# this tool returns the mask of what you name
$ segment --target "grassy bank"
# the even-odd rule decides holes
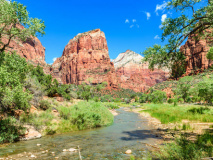
[[[147,112],[153,117],[158,119],[164,124],[179,122],[183,121],[181,120],[186,120],[200,122],[213,122],[213,108],[211,107],[202,106],[198,105],[192,105],[184,104],[176,106],[175,106],[172,104],[154,104],[150,103],[152,104],[145,104],[140,108],[145,109],[141,112]]]
[[[103,103],[90,101],[91,102],[82,101],[74,105],[60,105],[59,103],[55,102],[51,103],[49,108],[45,111],[39,111],[35,113],[32,113],[28,115],[24,115],[20,118],[21,122],[35,126],[43,135],[47,134],[62,133],[80,130],[87,129],[95,128],[97,127],[106,126],[112,124],[114,119],[113,115],[109,112],[108,108],[101,104]]]

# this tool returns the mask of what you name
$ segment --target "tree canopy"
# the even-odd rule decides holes
[[[0,0],[0,47],[0,51],[3,52],[9,45],[12,39],[16,38],[20,40],[24,41],[31,36],[45,35],[44,29],[45,29],[44,21],[41,20],[37,18],[30,18],[27,10],[25,6],[23,4],[13,1],[15,2],[4,0]],[[7,38],[7,42],[3,42],[2,40],[3,38]]]
[[[146,49],[143,53],[145,57],[144,60],[149,62],[149,68],[153,70],[155,66],[162,67],[167,67],[171,69],[175,64],[184,62],[184,55],[180,51],[180,47],[184,41],[188,38],[188,36],[193,34],[197,38],[209,36],[207,37],[213,37],[213,32],[204,32],[205,30],[213,28],[213,1],[211,0],[174,0],[170,0],[167,4],[167,11],[175,11],[179,16],[172,16],[175,18],[167,18],[162,24],[162,28],[163,32],[161,37],[162,41],[167,41],[166,46],[155,45]]]

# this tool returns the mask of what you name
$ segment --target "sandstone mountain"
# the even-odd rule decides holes
[[[26,58],[27,60],[35,65],[39,64],[43,66],[47,65],[46,64],[45,59],[45,49],[42,45],[38,38],[36,37],[32,37],[30,38],[29,38],[25,41],[24,42],[17,39],[12,39],[9,45],[6,49],[6,51],[14,51],[22,57]],[[5,37],[1,38],[2,42],[6,44],[8,41],[9,40]],[[17,25],[17,27],[22,28],[24,27],[21,25]]]
[[[169,76],[169,72],[157,69],[153,71],[151,71],[148,67],[148,63],[142,63],[142,61],[143,57],[140,55],[130,50],[127,50],[126,52],[119,54],[117,58],[113,60],[115,66],[116,72],[120,86],[121,88],[130,89],[131,89],[137,92],[142,92],[146,90],[157,83],[159,83],[166,80]]]
[[[93,84],[98,84],[104,82],[108,82],[108,87],[113,88],[117,88],[117,80],[115,72],[114,65],[111,61],[108,53],[108,49],[106,40],[105,35],[100,29],[96,29],[91,31],[79,34],[75,37],[69,41],[64,50],[62,56],[53,63],[51,71],[53,76],[60,81],[65,84],[82,84],[83,82]]]
[[[203,38],[195,39],[196,35],[193,34],[189,36],[187,42],[182,46],[181,46],[180,50],[185,54],[186,58],[186,74],[184,75],[189,75],[193,70],[197,70],[201,69],[202,70],[206,69],[213,64],[213,61],[209,60],[208,60],[206,56],[209,50],[212,45],[212,38],[208,38],[208,37],[204,39]],[[208,32],[210,31],[205,31]]]

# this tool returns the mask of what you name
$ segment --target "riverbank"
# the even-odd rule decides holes
[[[79,159],[79,155],[78,152],[63,152],[64,149],[68,149],[73,148],[77,149],[79,145],[80,148],[82,159],[94,159],[94,160],[103,158],[106,159],[121,159],[128,160],[131,158],[137,159],[149,156],[149,150],[150,146],[156,146],[155,143],[161,139],[151,132],[154,128],[148,125],[147,119],[139,116],[139,114],[132,112],[127,112],[122,109],[117,109],[118,115],[114,117],[114,122],[111,126],[94,129],[73,132],[64,134],[58,134],[50,136],[46,136],[43,138],[29,141],[14,143],[10,145],[0,149],[1,156],[7,156],[4,158],[21,159],[48,159],[54,159],[58,157],[58,159]],[[126,150],[131,150],[133,154],[125,154]],[[36,158],[30,158],[33,154]]]
[[[206,112],[205,110],[206,106],[193,105],[181,104],[175,107],[171,104],[138,104],[138,106],[136,107],[132,107],[130,106],[126,108],[129,112],[130,111],[140,114],[141,117],[146,117],[148,121],[149,125],[150,125],[156,129],[156,132],[155,132],[158,136],[162,137],[164,141],[172,141],[176,138],[183,134],[187,133],[191,140],[195,139],[197,136],[203,134],[208,131],[208,132],[212,132],[213,130],[213,120],[211,114],[213,110],[212,108],[206,109]],[[204,108],[204,113],[196,113],[190,111],[199,110],[200,108]]]

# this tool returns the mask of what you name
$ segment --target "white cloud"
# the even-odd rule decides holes
[[[135,25],[131,25],[130,28],[133,28],[134,26]]]
[[[136,21],[136,19],[133,19],[132,22],[135,23]]]
[[[144,12],[146,15],[147,16],[147,20],[149,20],[149,19],[151,16],[152,15],[148,12]]]
[[[129,23],[129,20],[127,19],[126,18],[125,23]]]
[[[168,3],[164,1],[163,4],[159,5],[158,3],[156,6],[156,10],[155,11],[158,16],[158,11],[164,11],[165,7],[166,9],[167,4]]]
[[[57,57],[54,57],[53,60],[53,62],[56,61]]]
[[[159,39],[161,38],[157,35],[153,38],[155,39]]]
[[[137,23],[136,25],[138,29],[140,27]]]
[[[163,14],[161,17],[161,21],[164,22],[167,17],[167,14]]]

